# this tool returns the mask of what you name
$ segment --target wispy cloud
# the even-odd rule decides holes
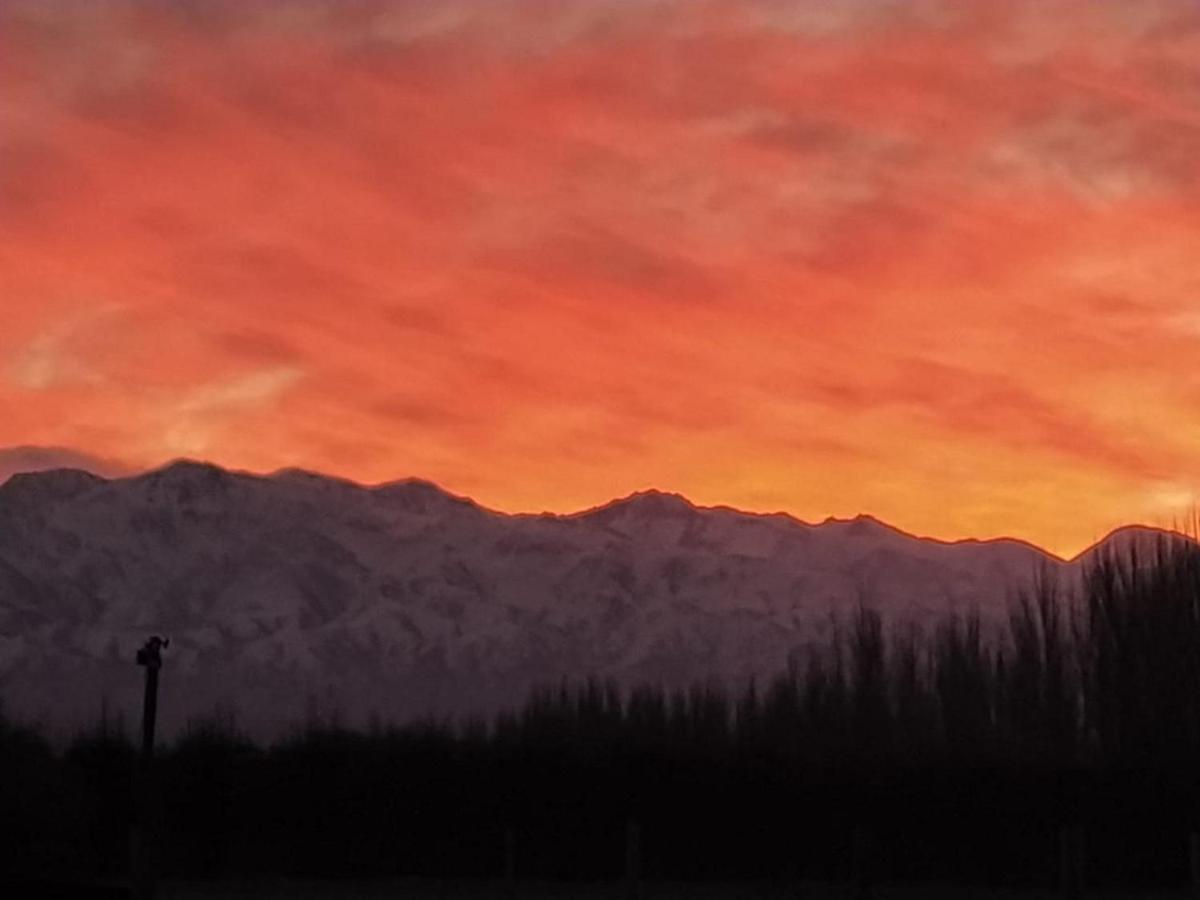
[[[276,366],[229,378],[208,382],[191,389],[169,404],[159,414],[165,425],[163,439],[164,449],[170,454],[193,454],[210,452],[219,433],[240,418],[259,411],[275,402],[304,376],[303,370],[296,366]]]
[[[19,343],[11,349],[7,374],[11,383],[26,390],[41,391],[80,383],[94,385],[103,383],[105,377],[94,360],[88,358],[88,346],[93,330],[112,327],[114,318],[121,314],[123,307],[118,304],[91,304],[46,328],[40,330],[26,341]]]
[[[17,351],[9,367],[9,377],[17,386],[31,390],[45,390],[65,382],[93,380],[95,376],[92,371],[65,351],[64,344],[67,336],[59,331],[41,335]]]

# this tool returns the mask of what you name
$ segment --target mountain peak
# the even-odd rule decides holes
[[[585,516],[599,516],[605,518],[612,518],[619,515],[645,519],[674,518],[689,515],[697,511],[697,507],[682,495],[653,489],[636,492],[626,497],[615,500],[584,513]]]
[[[213,463],[187,458],[179,458],[147,473],[145,477],[149,477],[158,480],[211,479],[228,478],[232,477],[232,473],[228,470]]]
[[[895,527],[870,514],[860,513],[851,518],[828,517],[819,524],[823,527],[828,526],[835,527],[849,535],[858,537],[886,533],[904,533]]]
[[[189,459],[179,459],[159,468],[134,477],[133,482],[143,484],[154,494],[162,492],[162,496],[172,498],[175,502],[190,503],[205,497],[223,496],[229,494],[239,480],[252,477],[241,473],[234,473],[215,464]]]
[[[391,504],[411,512],[424,513],[447,508],[465,508],[478,509],[477,504],[472,500],[452,494],[433,482],[417,478],[407,478],[379,484],[370,488],[371,493],[378,497],[385,499]]]
[[[268,480],[278,483],[286,483],[323,488],[338,488],[354,490],[366,490],[362,485],[347,478],[326,475],[299,467],[287,467],[275,471],[266,476]]]
[[[1196,538],[1179,531],[1144,525],[1135,524],[1118,527],[1070,560],[1072,562],[1089,561],[1103,554],[1113,554],[1119,557],[1127,556],[1131,552],[1150,557],[1162,546],[1176,543],[1195,544]]]
[[[16,473],[0,486],[0,492],[7,496],[22,497],[43,500],[67,499],[106,482],[104,478],[80,469],[61,468],[25,473]]]

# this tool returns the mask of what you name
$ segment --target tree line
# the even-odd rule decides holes
[[[1097,883],[1171,885],[1187,878],[1187,836],[1200,828],[1200,552],[1193,543],[1163,538],[1151,546],[1099,553],[1076,585],[1061,584],[1044,572],[1013,599],[1004,629],[985,629],[977,612],[948,617],[928,632],[891,625],[866,604],[856,608],[826,644],[774,679],[733,690],[714,682],[679,690],[592,681],[541,687],[521,709],[482,723],[421,722],[356,731],[320,719],[271,746],[259,746],[240,733],[232,715],[197,721],[157,755],[152,773],[160,806],[160,857],[163,874],[193,878],[240,875],[494,877],[504,870],[506,845],[521,878],[613,879],[620,873],[628,822],[639,823],[643,875],[649,879],[838,880],[864,864],[883,880],[1053,884],[1057,870],[1055,836],[1064,825],[1080,825],[1087,835],[1089,879]],[[138,754],[126,730],[104,720],[56,754],[36,733],[0,721],[0,867],[9,872],[72,872],[83,878],[123,876]]]

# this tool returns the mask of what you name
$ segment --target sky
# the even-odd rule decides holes
[[[576,511],[646,487],[681,492],[694,501],[820,519],[867,512],[911,532],[944,538],[1016,536],[1069,556],[1121,523],[1168,524],[1195,508],[1200,472],[1200,3],[1193,0],[778,0],[304,0],[269,2],[0,0],[0,448],[0,467],[48,453],[117,473],[189,456],[255,472],[297,466],[370,482],[417,475],[503,511]]]

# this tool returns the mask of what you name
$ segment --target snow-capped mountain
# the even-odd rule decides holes
[[[808,525],[786,515],[756,515],[725,508],[699,508],[676,495],[648,491],[575,515],[504,515],[415,479],[370,487],[290,469],[266,477],[232,472],[208,464],[180,462],[146,474],[110,480],[72,469],[15,476],[0,487],[0,696],[9,710],[67,731],[97,719],[103,704],[134,719],[139,708],[141,671],[133,663],[135,649],[152,632],[171,637],[162,683],[161,719],[167,732],[217,706],[235,707],[244,726],[265,735],[318,710],[340,709],[348,722],[361,723],[373,710],[386,719],[489,711],[519,703],[533,684],[592,675],[670,684],[773,674],[807,644],[825,640],[836,615],[844,621],[862,600],[892,619],[927,623],[943,613],[977,606],[986,619],[1004,615],[1007,598],[1041,566],[1068,571],[1072,565],[1016,540],[945,542],[915,538],[867,516]]]

